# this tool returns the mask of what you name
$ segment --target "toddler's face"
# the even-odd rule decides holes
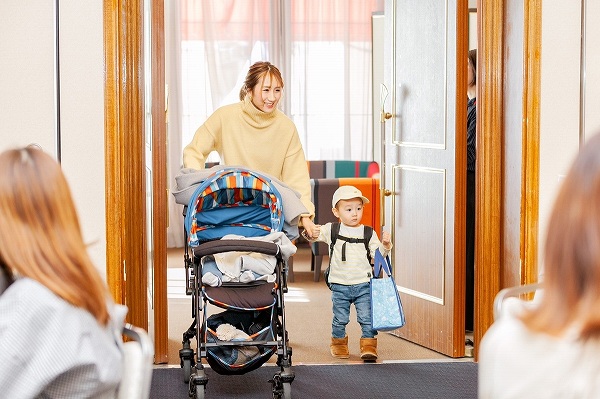
[[[333,208],[332,210],[335,216],[340,219],[342,223],[348,226],[353,227],[359,226],[363,215],[363,209],[364,209],[362,200],[359,198],[354,198],[347,200],[340,200],[337,204],[336,208]]]

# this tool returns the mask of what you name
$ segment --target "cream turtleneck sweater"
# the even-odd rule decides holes
[[[310,180],[306,160],[296,127],[288,117],[277,109],[269,114],[255,108],[248,95],[243,101],[220,107],[196,131],[192,141],[183,149],[183,162],[185,168],[204,169],[206,157],[212,150],[219,152],[223,165],[242,166],[271,175],[300,193],[302,202],[312,216],[314,212],[314,206],[311,201]]]

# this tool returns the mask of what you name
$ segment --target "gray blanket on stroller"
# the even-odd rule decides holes
[[[298,223],[300,215],[309,213],[300,200],[300,194],[279,180],[265,173],[258,172],[272,181],[275,187],[279,192],[282,198],[284,219],[284,224],[283,231],[292,242],[299,237]],[[188,205],[195,190],[204,180],[217,171],[228,168],[237,168],[246,169],[248,168],[223,165],[218,165],[209,169],[199,170],[188,168],[182,168],[175,178],[175,185],[171,191],[177,204]]]

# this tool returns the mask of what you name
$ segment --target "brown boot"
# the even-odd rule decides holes
[[[377,349],[377,338],[360,338],[360,354],[362,361],[374,361],[378,358]]]
[[[330,347],[331,355],[336,358],[345,359],[349,358],[348,339],[348,335],[343,338],[336,338],[332,337]]]

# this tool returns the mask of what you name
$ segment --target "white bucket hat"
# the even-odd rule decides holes
[[[368,198],[362,195],[362,192],[354,186],[347,185],[341,186],[334,192],[332,202],[332,207],[335,208],[337,204],[340,200],[347,200],[355,198],[360,198],[364,204],[368,203],[370,202]]]

